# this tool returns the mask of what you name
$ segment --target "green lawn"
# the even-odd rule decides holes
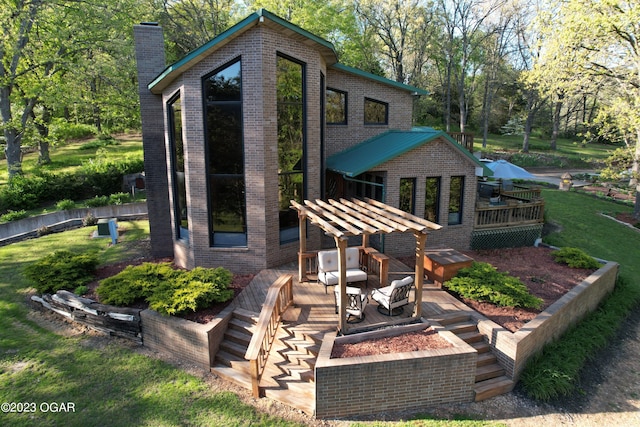
[[[95,159],[97,151],[101,150],[107,158],[113,158],[120,159],[128,156],[132,156],[142,158],[143,154],[141,135],[132,134],[130,135],[121,135],[116,138],[118,144],[107,145],[103,147],[84,149],[82,147],[89,143],[95,143],[98,139],[91,139],[84,141],[71,142],[63,145],[54,146],[50,148],[51,163],[46,165],[40,166],[37,165],[38,156],[37,152],[29,153],[25,154],[23,158],[23,172],[27,175],[31,174],[38,168],[59,173],[66,172],[71,172],[76,169],[85,162]],[[8,177],[6,159],[0,162],[0,185],[6,184]]]
[[[579,138],[572,139],[560,138],[557,142],[557,151],[550,150],[550,140],[533,136],[530,138],[529,153],[521,153],[523,136],[489,135],[486,148],[482,148],[482,135],[476,135],[474,141],[474,150],[489,153],[498,151],[511,153],[513,157],[511,161],[523,167],[541,166],[556,167],[589,168],[593,166],[593,162],[601,162],[608,157],[610,152],[623,145],[613,145],[594,143],[582,144]]]

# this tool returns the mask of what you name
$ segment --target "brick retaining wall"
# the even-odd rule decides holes
[[[336,418],[388,411],[395,411],[456,402],[472,402],[474,397],[473,387],[476,370],[477,355],[476,351],[450,332],[440,329],[438,333],[453,344],[453,348],[425,351],[419,351],[396,354],[330,359],[334,342],[347,341],[359,338],[354,335],[338,337],[333,332],[325,335],[315,367],[316,401],[316,418]],[[378,336],[391,333],[398,334],[417,328],[425,329],[426,323],[378,331],[370,334]]]
[[[510,377],[517,380],[530,357],[537,353],[547,344],[557,339],[570,328],[596,309],[602,300],[613,291],[618,276],[619,264],[612,262],[607,262],[604,266],[592,274],[544,311],[518,331],[513,333],[491,321],[478,315],[478,329],[488,338],[494,352]]]

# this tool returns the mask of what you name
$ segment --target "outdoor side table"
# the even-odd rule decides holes
[[[433,250],[425,251],[424,260],[424,269],[427,277],[437,285],[441,287],[444,282],[450,279],[457,274],[458,270],[471,266],[473,259],[453,249],[441,249],[439,250]]]

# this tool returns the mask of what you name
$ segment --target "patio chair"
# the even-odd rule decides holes
[[[390,285],[385,287],[373,290],[371,296],[378,304],[378,311],[383,314],[390,316],[400,315],[404,309],[403,307],[409,303],[409,293],[413,284],[413,276],[408,276],[403,279],[392,281]]]
[[[327,287],[337,285],[339,280],[340,275],[339,271],[338,250],[330,250],[328,251],[322,251],[318,252],[318,281],[325,285],[325,291],[327,294]],[[360,268],[360,261],[359,248],[355,247],[346,248],[345,254],[346,256],[346,271],[347,283],[362,282],[366,282],[368,277],[367,273]]]
[[[346,310],[348,323],[357,323],[362,322],[365,318],[364,310],[368,302],[368,292],[356,287],[346,287],[347,299]],[[340,289],[337,285],[334,289],[335,303],[335,311],[338,315],[340,293]],[[350,317],[357,317],[356,321],[350,321]]]

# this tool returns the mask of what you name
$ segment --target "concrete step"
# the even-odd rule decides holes
[[[475,394],[475,401],[477,402],[496,396],[510,392],[513,390],[515,384],[512,380],[505,376],[501,376],[476,383],[474,388]]]

